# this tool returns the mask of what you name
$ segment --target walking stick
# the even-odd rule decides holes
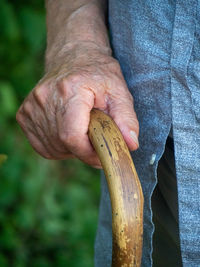
[[[143,196],[141,186],[131,157],[129,151],[120,131],[112,119],[104,113],[94,108],[91,112],[91,119],[89,127],[89,137],[99,157],[106,176],[108,186],[110,195],[112,210],[112,236],[113,238],[112,267],[139,267],[141,263],[143,226]]]

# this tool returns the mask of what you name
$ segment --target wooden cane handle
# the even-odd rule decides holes
[[[110,195],[112,210],[112,228],[113,242],[112,263],[112,267],[139,267],[141,263],[142,249],[143,223],[143,195],[141,186],[129,151],[120,131],[114,121],[106,114],[94,108],[91,112],[91,119],[89,127],[89,137],[99,157],[106,176],[108,186]]]

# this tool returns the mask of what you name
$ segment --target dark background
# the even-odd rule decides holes
[[[12,266],[17,267],[31,266],[40,267],[52,266],[87,267],[93,266],[93,249],[97,220],[99,197],[99,172],[76,160],[62,161],[49,161],[42,158],[34,152],[16,122],[15,114],[21,102],[42,76],[46,36],[45,23],[45,15],[44,0],[16,1],[0,0],[0,7],[0,267]]]

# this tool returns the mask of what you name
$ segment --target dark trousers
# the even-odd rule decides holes
[[[164,154],[159,162],[158,169],[158,183],[154,191],[152,199],[153,220],[155,225],[155,230],[153,240],[153,267],[182,267],[181,257],[178,224],[178,213],[177,188],[175,166],[174,157],[173,138],[168,137],[166,145]]]

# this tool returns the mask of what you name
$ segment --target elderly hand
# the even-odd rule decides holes
[[[48,159],[66,159],[70,157],[76,157],[86,163],[95,167],[101,167],[100,162],[88,138],[88,127],[90,119],[90,112],[92,108],[97,108],[109,114],[114,120],[120,129],[130,150],[134,150],[138,148],[138,139],[139,125],[133,107],[133,99],[127,88],[118,62],[110,56],[110,52],[102,50],[94,45],[90,47],[82,45],[76,45],[74,46],[65,48],[65,52],[58,55],[56,60],[49,65],[46,75],[30,93],[21,106],[17,114],[17,120],[34,149],[42,156]]]

